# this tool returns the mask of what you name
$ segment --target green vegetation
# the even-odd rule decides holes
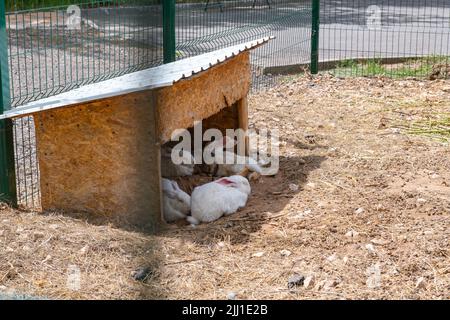
[[[126,4],[142,4],[140,5],[161,3],[161,0],[6,0],[6,11],[10,12],[14,11],[35,9],[39,9],[51,7],[55,7],[66,6],[73,4],[81,5],[85,7],[99,7],[116,6]]]
[[[116,1],[105,1],[83,0],[6,0],[6,11],[13,11],[35,9],[51,7],[66,6],[73,4],[98,5],[109,5]]]
[[[437,114],[430,118],[422,120],[416,121],[412,123],[407,126],[400,126],[401,129],[405,130],[406,133],[414,135],[418,135],[427,137],[446,143],[450,143],[450,114]]]
[[[9,12],[14,11],[35,9],[39,9],[51,7],[55,7],[66,6],[73,4],[95,7],[100,7],[115,6],[127,4],[146,5],[157,4],[161,4],[163,0],[6,0],[6,10]],[[205,0],[176,0],[176,3],[205,3]],[[211,4],[215,5],[215,2]]]
[[[394,64],[383,64],[381,59],[371,59],[361,62],[351,59],[342,61],[337,64],[336,68],[331,71],[332,74],[339,77],[354,76],[386,76],[395,78],[418,77],[427,77],[431,75],[436,65],[446,64],[447,65],[450,61],[449,57],[443,56],[433,56],[431,57],[408,59],[402,62]]]
[[[339,62],[335,69],[331,70],[332,74],[339,77],[358,76],[383,76],[395,78],[422,77],[431,79],[446,78],[450,78],[450,57],[444,56],[432,56],[423,58],[409,59],[393,64],[382,64],[381,59],[372,59],[364,61],[348,60],[344,60]],[[450,143],[450,112],[443,114],[434,114],[428,115],[426,119],[422,119],[409,123],[404,123],[397,126],[407,134],[424,136],[445,143]],[[406,102],[401,102],[406,106],[412,107]]]

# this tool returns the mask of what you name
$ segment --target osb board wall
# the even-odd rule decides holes
[[[57,109],[35,114],[42,199],[43,210],[62,210],[72,212],[79,211],[102,215],[106,218],[117,221],[149,227],[156,227],[161,217],[160,206],[160,150],[156,140],[156,130],[154,112],[152,105],[152,91],[147,91],[71,107]]]
[[[226,129],[235,129],[239,128],[239,116],[237,107],[237,103],[234,104],[221,110],[217,113],[209,117],[202,122],[202,126],[203,132],[210,128],[219,129],[224,136],[226,133]]]
[[[171,135],[174,130],[180,128],[188,128],[193,126],[195,121],[199,121],[207,118],[217,113],[223,108],[231,106],[236,102],[247,95],[250,87],[251,79],[251,72],[249,58],[249,52],[245,52],[190,79],[180,81],[172,86],[155,90],[155,99],[157,103],[157,123],[160,141],[164,143],[170,140]]]

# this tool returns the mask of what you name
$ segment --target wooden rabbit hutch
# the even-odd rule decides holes
[[[40,174],[41,206],[44,211],[78,212],[99,215],[109,220],[120,221],[154,229],[162,222],[161,199],[160,146],[170,140],[172,132],[176,129],[193,127],[195,121],[203,120],[203,127],[247,129],[247,96],[251,82],[249,50],[267,42],[269,38],[258,40],[208,53],[79,88],[59,95],[33,102],[5,113],[1,118],[16,118],[30,115],[34,116]]]

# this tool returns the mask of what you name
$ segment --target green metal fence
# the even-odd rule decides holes
[[[31,8],[23,5],[29,1],[10,1],[9,8],[21,8],[6,12],[6,21],[9,43],[9,54],[11,74],[11,106],[13,107],[75,88],[79,86],[160,64],[162,56],[162,43],[161,34],[162,18],[160,17],[161,7],[156,1],[145,1],[146,5],[142,5],[143,1],[72,1],[60,0],[38,1],[40,8]],[[67,6],[68,1],[77,6]]]
[[[6,6],[0,9],[0,19],[4,19],[0,29],[3,33],[0,37],[0,49],[3,103],[0,112],[85,85],[161,64],[163,60],[162,19],[162,6],[160,1],[152,0],[29,0],[9,0],[1,3]],[[0,195],[3,199],[29,207],[36,207],[40,206],[39,181],[39,170],[37,164],[33,117],[26,117],[16,120],[0,121]]]
[[[248,0],[240,1],[230,0],[228,1],[212,1],[206,6],[207,1],[199,1],[195,3],[178,3],[176,7],[176,16],[175,20],[176,32],[176,58],[180,59],[266,36],[270,35],[276,38],[270,43],[252,52],[251,59],[253,71],[253,90],[259,90],[272,85],[276,82],[276,75],[285,67],[308,64],[310,60],[311,38],[312,0],[256,0]]]
[[[338,1],[328,0],[321,0],[319,53],[320,59],[320,68],[340,77],[351,76],[385,76],[397,78],[411,77],[434,78],[447,78],[450,74],[449,64],[450,50],[450,0],[342,0]]]
[[[0,47],[7,44],[0,56],[7,59],[2,72],[5,76],[4,88],[5,102],[3,109],[14,108],[36,100],[55,95],[89,83],[97,82],[124,74],[262,37],[272,35],[278,37],[268,45],[255,51],[252,56],[252,63],[255,90],[274,84],[275,77],[270,70],[279,66],[300,63],[308,63],[310,54],[311,0],[256,1],[252,0],[236,1],[114,0],[77,0],[39,0],[31,1],[9,0],[6,4],[6,12],[0,10],[0,16],[4,17],[6,41],[0,42]],[[39,169],[37,165],[33,117],[26,117],[18,120],[0,122],[5,128],[0,129],[0,147],[8,157],[0,157],[1,191],[11,199],[15,199],[16,189],[18,203],[28,207],[38,207],[40,203],[39,184]]]
[[[0,200],[9,203],[13,205],[17,205],[16,180],[14,166],[14,149],[13,124],[11,120],[0,120]],[[1,114],[10,107],[10,99],[8,57],[8,53],[6,45],[7,41],[5,15],[1,13],[5,12],[5,2],[0,2],[0,114]]]

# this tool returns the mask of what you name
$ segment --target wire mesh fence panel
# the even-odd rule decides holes
[[[155,1],[123,1],[119,0],[97,1],[73,1],[61,0],[35,1],[41,5],[36,8],[33,1],[16,1],[10,0],[8,4],[7,20],[6,21],[9,43],[12,107],[70,90],[82,85],[115,77],[119,75],[161,64],[162,60],[162,31],[161,6]]]
[[[277,38],[254,51],[251,56],[254,91],[274,85],[280,75],[308,70],[311,57],[312,0],[176,0],[174,21],[164,25],[162,0],[6,0],[6,28],[8,43],[11,107],[15,108],[29,102],[48,97],[91,83],[162,64],[164,60],[163,26],[175,26],[175,58],[181,59],[270,35]],[[374,76],[447,78],[450,74],[449,60],[450,52],[450,0],[321,0],[320,4],[319,67],[338,76]],[[28,207],[39,206],[39,172],[36,159],[36,149],[33,117],[14,120],[14,145],[19,203]],[[173,44],[170,56],[173,61]]]
[[[40,206],[40,196],[39,171],[37,159],[36,140],[34,126],[33,117],[29,116],[12,121],[13,123],[14,145],[15,161],[17,196],[17,201],[19,205],[28,208],[36,208]]]
[[[396,77],[445,77],[449,75],[450,38],[450,2],[445,0],[343,0],[339,1],[327,0],[321,0],[319,53],[322,69],[333,69],[332,73],[338,76],[371,76],[382,75]]]
[[[88,1],[54,0],[27,1],[23,0],[7,0],[6,5],[6,27],[8,42],[11,108],[14,108],[36,100],[55,95],[88,84],[115,77],[124,74],[162,64],[162,9],[159,0],[92,0]],[[15,154],[18,203],[27,207],[38,207],[40,198],[39,193],[39,173],[36,156],[36,148],[33,117],[26,117],[14,121]]]
[[[42,0],[38,1],[8,0],[6,4],[6,28],[8,39],[11,107],[13,108],[85,85],[161,64],[163,60],[163,15],[161,1],[155,0]],[[177,1],[175,22],[176,46],[176,58],[181,59],[273,34],[277,40],[255,51],[252,57],[254,88],[260,88],[274,84],[274,74],[279,73],[281,67],[307,63],[309,58],[311,11],[310,0],[204,1]],[[16,173],[19,203],[28,207],[39,206],[39,172],[37,164],[33,117],[27,117],[14,121]]]
[[[252,52],[251,58],[253,73],[253,89],[260,89],[273,84],[276,77],[274,75],[282,72],[288,66],[308,64],[310,55],[311,21],[311,0],[281,0],[277,1],[257,0],[232,1],[200,1],[196,3],[180,3],[185,1],[178,1],[176,9],[176,57],[180,59],[270,35],[277,37],[268,44]]]

